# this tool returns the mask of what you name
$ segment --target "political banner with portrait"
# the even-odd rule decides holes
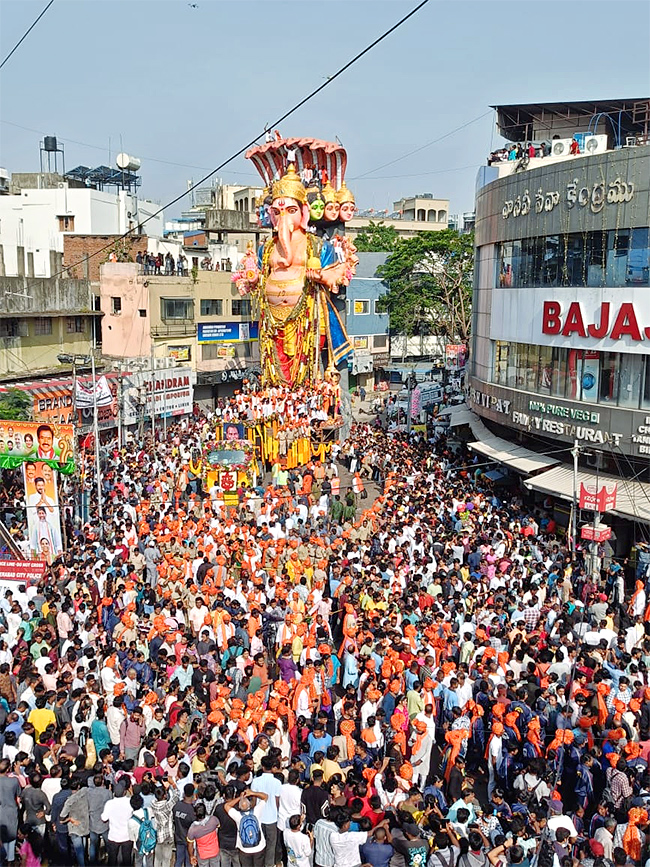
[[[75,471],[74,450],[74,430],[73,425],[5,420],[0,420],[0,468],[9,469],[18,468],[27,461],[37,461],[45,463],[51,468],[68,475]]]
[[[58,495],[57,472],[46,461],[34,460],[26,460],[23,464],[24,487],[30,549],[32,557],[50,563],[63,552],[61,530],[61,520]]]

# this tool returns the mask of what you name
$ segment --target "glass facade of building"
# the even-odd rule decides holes
[[[505,288],[533,286],[563,287],[646,286],[650,285],[650,252],[648,228],[634,228],[590,232],[548,235],[500,243],[499,251],[498,286]]]
[[[491,381],[495,384],[538,394],[583,402],[636,409],[650,410],[650,355],[644,356],[613,352],[602,352],[498,341],[494,342],[493,364]]]

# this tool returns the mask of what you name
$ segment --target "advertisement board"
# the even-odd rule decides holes
[[[23,465],[23,472],[29,543],[32,556],[50,564],[63,551],[57,479],[57,473],[45,461],[26,461]]]
[[[60,425],[67,424],[72,424],[76,421],[75,414],[71,380],[69,384],[55,387],[50,386],[45,389],[35,391],[33,395],[33,408],[32,417],[36,420]]]
[[[7,469],[19,468],[26,460],[32,461],[37,460],[46,463],[52,468],[67,474],[74,472],[74,427],[70,425],[4,420],[0,420],[0,467]]]
[[[157,417],[167,417],[191,414],[193,406],[194,384],[194,374],[191,368],[175,368],[167,370],[159,370],[155,372],[154,402],[154,412]],[[123,420],[126,425],[134,424],[138,422],[142,413],[147,417],[151,417],[152,378],[150,373],[138,373],[130,376],[123,384]]]
[[[594,541],[599,543],[610,539],[612,534],[611,527],[603,524],[599,524],[595,527],[591,524],[581,526],[581,539],[586,540]]]
[[[178,361],[191,361],[191,345],[174,345],[176,346],[168,345],[168,356]]]
[[[47,422],[54,425],[75,424],[83,430],[92,427],[94,411],[92,393],[92,377],[77,377],[77,398],[76,407],[73,394],[73,379],[51,383],[45,380],[29,392],[33,395],[33,418],[39,422]],[[116,428],[118,415],[118,373],[110,372],[98,378],[98,423],[100,430]]]
[[[461,370],[465,368],[467,359],[467,348],[466,344],[446,344],[445,349],[445,365],[448,370]]]
[[[221,342],[231,343],[240,342],[258,339],[258,322],[199,322],[197,325],[197,340],[198,344]]]
[[[114,402],[115,396],[105,375],[96,378],[95,387],[93,388],[92,380],[85,382],[78,378],[75,385],[75,405],[76,409],[93,408],[96,402],[97,407],[109,406]]]
[[[492,291],[492,303],[489,334],[492,339],[540,345],[591,350],[606,350],[645,355],[650,337],[650,294],[647,288],[627,287],[623,294],[620,288],[549,288],[531,287],[524,290],[519,289],[497,288]]]

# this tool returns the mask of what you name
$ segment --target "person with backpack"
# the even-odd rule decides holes
[[[254,792],[247,788],[241,795],[225,804],[225,808],[228,814],[235,822],[237,826],[237,848],[239,852],[241,867],[264,867],[264,858],[266,842],[262,828],[261,820],[265,805],[268,796],[264,793]]]
[[[148,808],[144,807],[144,801],[142,795],[138,793],[131,796],[130,803],[133,813],[128,822],[128,828],[129,838],[133,846],[134,858],[134,867],[153,867],[157,837],[157,833],[152,821]]]
[[[214,808],[213,813],[219,822],[218,837],[219,842],[221,867],[239,867],[240,861],[237,848],[238,836],[236,823],[226,811],[225,805],[236,797],[236,788],[231,785],[227,785],[223,788],[222,795],[224,802],[217,804]]]
[[[219,821],[214,815],[209,815],[204,804],[200,802],[195,805],[195,820],[190,827],[187,837],[191,862],[196,857],[199,867],[220,867],[221,861],[218,835]]]

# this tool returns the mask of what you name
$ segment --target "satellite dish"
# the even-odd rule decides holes
[[[124,171],[137,171],[141,166],[141,160],[126,153],[119,153],[116,158],[116,164],[118,168]]]

